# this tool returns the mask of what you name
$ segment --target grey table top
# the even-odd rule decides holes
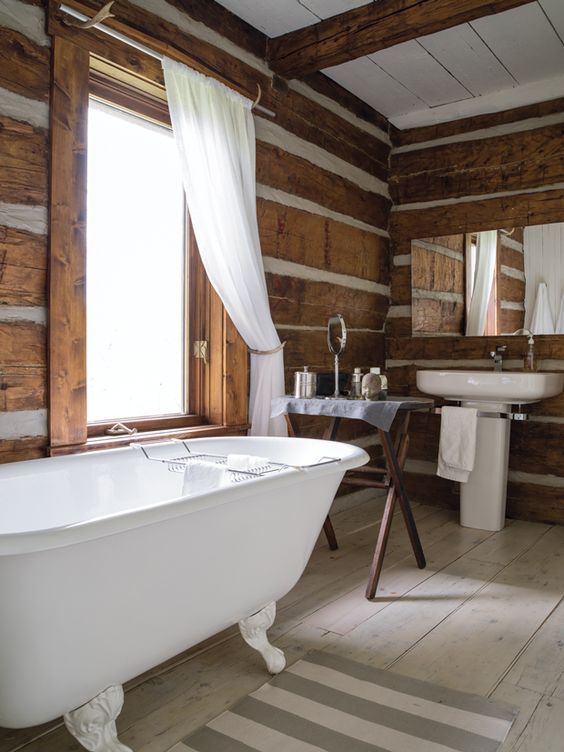
[[[389,431],[398,411],[410,411],[433,408],[434,403],[432,399],[412,397],[390,396],[386,400],[376,401],[360,400],[341,398],[319,398],[303,399],[288,395],[274,398],[271,403],[271,417],[291,413],[311,415],[317,415],[362,420],[384,431]]]

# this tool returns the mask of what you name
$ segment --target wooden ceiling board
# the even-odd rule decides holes
[[[264,32],[268,36],[273,37],[311,25],[319,21],[318,17],[297,0],[243,0],[220,0],[220,4],[256,28]]]
[[[438,62],[415,39],[367,56],[397,81],[430,106],[437,106],[469,98],[473,95]]]
[[[472,22],[471,25],[519,83],[523,84],[548,78],[558,75],[564,75],[564,46],[538,3],[535,2],[512,10]]]
[[[372,106],[378,103],[378,111],[387,117],[419,109],[425,106],[424,102],[394,79],[367,57],[363,57],[322,71],[338,83]]]
[[[475,96],[484,94],[515,86],[516,82],[511,75],[468,23],[460,26],[423,37],[418,40],[423,47],[463,85]]]
[[[553,26],[560,39],[564,41],[564,0],[538,0],[539,4]]]

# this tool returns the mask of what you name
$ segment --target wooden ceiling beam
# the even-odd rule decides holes
[[[378,0],[307,27],[276,37],[268,42],[268,62],[275,72],[287,78],[296,78],[367,55],[410,40],[530,3],[533,0]]]

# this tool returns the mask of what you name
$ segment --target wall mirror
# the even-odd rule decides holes
[[[522,328],[531,329],[534,334],[564,334],[564,222],[524,227],[510,227],[414,240],[411,245],[412,273],[412,330],[414,336],[466,335],[471,336],[511,334]]]

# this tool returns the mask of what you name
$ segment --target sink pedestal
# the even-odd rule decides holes
[[[460,508],[460,525],[467,527],[495,531],[503,529],[505,522],[507,480],[511,421],[504,418],[478,417],[475,465],[468,482],[460,484],[461,503]],[[489,403],[462,402],[462,406],[473,407],[485,412],[507,412],[510,405]]]

